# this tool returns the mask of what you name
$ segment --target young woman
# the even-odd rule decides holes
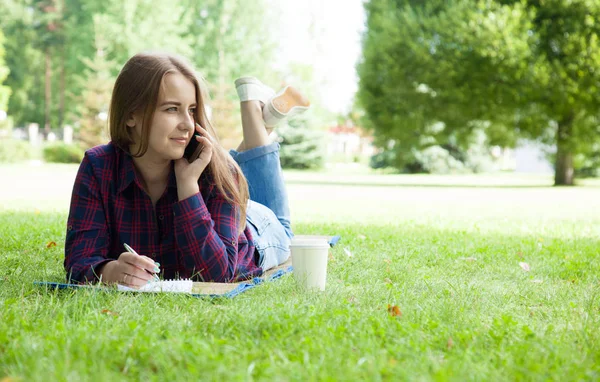
[[[110,143],[88,150],[80,166],[73,190],[65,244],[65,267],[69,281],[115,283],[137,288],[161,276],[166,279],[189,278],[200,281],[230,282],[255,276],[288,260],[291,231],[288,202],[279,161],[279,144],[270,142],[269,131],[282,119],[306,110],[310,103],[293,88],[287,87],[277,94],[254,78],[246,77],[236,80],[236,88],[240,98],[243,140],[238,149],[229,153],[221,147],[205,112],[205,91],[191,67],[180,58],[164,54],[137,54],[125,64],[115,83],[109,113]],[[195,138],[203,148],[198,158],[191,161],[183,157],[186,147]],[[125,244],[138,253],[126,251]]]

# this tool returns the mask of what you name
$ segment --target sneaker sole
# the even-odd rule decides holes
[[[276,111],[282,114],[286,114],[295,107],[304,108],[308,108],[310,105],[310,101],[301,93],[297,89],[292,86],[287,86],[281,95],[280,94],[273,98],[270,104]]]

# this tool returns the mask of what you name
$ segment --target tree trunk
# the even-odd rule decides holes
[[[65,84],[65,61],[66,59],[64,46],[61,50],[60,69],[60,85],[59,94],[60,98],[59,103],[59,113],[58,128],[62,130],[64,122],[65,96],[66,87]]]
[[[574,118],[573,114],[571,114],[562,119],[558,124],[557,135],[557,150],[555,168],[555,186],[566,185],[574,185],[574,179],[573,155],[572,138],[572,126]]]
[[[51,62],[50,49],[51,48],[47,47],[45,53],[45,94],[44,117],[44,137],[47,138],[50,131],[50,119],[51,97],[51,80],[52,82],[51,73]]]

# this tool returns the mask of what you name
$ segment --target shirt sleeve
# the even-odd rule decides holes
[[[239,209],[227,201],[219,192],[214,192],[208,198],[208,205],[200,192],[175,204],[174,209],[174,220],[175,236],[181,257],[179,260],[182,267],[186,269],[187,273],[184,277],[193,277],[204,281],[229,282],[234,280],[238,259],[238,243]]]
[[[99,266],[109,261],[108,252],[110,243],[105,213],[102,201],[99,182],[94,175],[92,164],[86,154],[81,164],[74,185],[71,201],[66,233],[64,266],[67,273],[67,280],[71,282],[95,282],[99,280],[96,270]]]

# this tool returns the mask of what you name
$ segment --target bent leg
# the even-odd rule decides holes
[[[240,152],[231,149],[230,153],[242,170],[247,180],[249,188],[250,199],[267,207],[273,212],[286,231],[289,238],[294,237],[291,228],[289,205],[288,197],[281,168],[279,156],[279,143],[275,142],[265,146],[256,147],[246,151]]]

